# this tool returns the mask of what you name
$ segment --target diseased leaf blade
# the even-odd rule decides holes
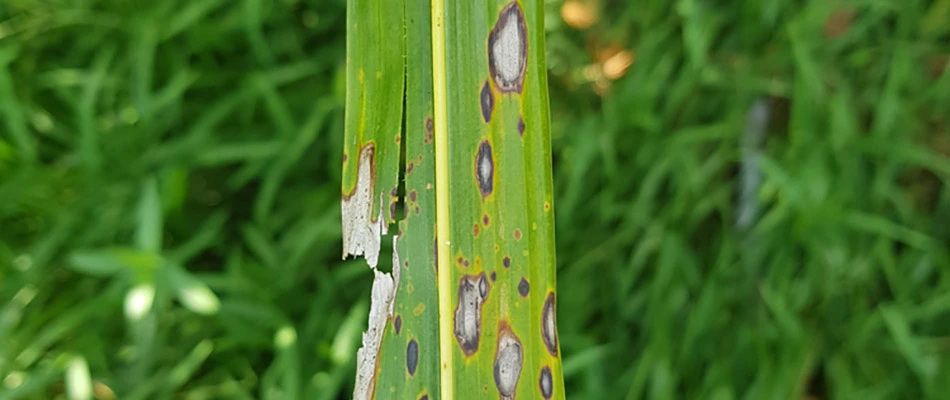
[[[359,358],[370,365],[358,367],[356,398],[440,399],[483,397],[564,399],[555,317],[555,273],[552,184],[548,105],[544,58],[542,2],[465,1],[395,2],[349,1],[348,26],[347,159],[344,171],[344,246],[354,255],[373,247],[372,241],[397,214],[397,203],[405,209],[394,238],[393,277],[377,272],[370,323]],[[394,60],[365,54],[381,55],[380,46],[400,47],[405,53],[405,135],[387,142],[385,132],[366,129],[392,123],[394,116],[350,107],[384,108],[394,104],[390,96],[378,96],[381,82],[366,80],[365,65]],[[405,187],[397,191],[387,176],[402,167]],[[392,14],[401,16],[402,34],[396,35],[380,21],[392,21]],[[365,154],[370,143],[375,156],[362,167],[352,154]],[[375,172],[376,186],[359,184],[364,175],[360,168]],[[361,236],[369,245],[357,249],[345,237]],[[389,157],[402,145],[403,157],[394,167]],[[390,18],[352,8],[386,9]],[[368,229],[347,228],[347,215]],[[359,211],[382,219],[361,218],[352,204],[360,204]],[[372,199],[352,202],[363,191],[371,193]],[[377,208],[389,189],[389,207]],[[396,293],[376,289],[394,284]],[[385,44],[371,42],[385,36]],[[364,56],[356,64],[354,52]],[[366,257],[372,267],[377,261]]]
[[[477,393],[504,398],[564,398],[555,325],[555,272],[552,185],[548,106],[543,37],[543,4],[539,1],[494,1],[484,2],[447,1],[444,5],[444,61],[445,121],[436,120],[436,140],[446,140],[447,159],[437,167],[448,168],[446,184],[448,191],[446,200],[450,209],[448,224],[449,236],[443,246],[448,257],[441,264],[449,273],[440,277],[440,296],[449,297],[452,330],[442,327],[442,339],[452,341],[451,357],[453,394]],[[436,108],[440,107],[437,87]],[[439,135],[443,123],[446,130]]]

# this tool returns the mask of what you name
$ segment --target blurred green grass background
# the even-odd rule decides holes
[[[950,0],[720,1],[682,0],[548,0],[546,30],[552,104],[558,247],[559,328],[569,399],[944,399],[950,396],[950,73]],[[81,377],[85,360],[98,399],[349,399],[360,332],[364,328],[372,277],[362,260],[341,261],[339,214],[345,17],[343,0],[4,0],[0,2],[0,399],[55,399],[67,396],[66,370]],[[152,311],[132,321],[126,317],[126,298],[148,292],[154,286]]]

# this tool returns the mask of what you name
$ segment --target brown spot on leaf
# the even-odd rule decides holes
[[[426,118],[424,125],[425,127],[425,133],[424,144],[428,144],[432,143],[433,139],[434,126],[434,122],[431,116]]]
[[[394,320],[394,328],[396,335],[400,334],[402,325],[402,319],[400,315],[397,315]]]
[[[834,11],[825,21],[824,30],[825,36],[829,38],[835,38],[846,33],[853,23],[858,12],[853,8],[845,8]]]
[[[482,218],[482,222],[485,227],[488,227],[490,223],[490,218],[488,214],[483,214]]]
[[[519,134],[522,138],[525,130],[525,124],[522,116],[519,115],[518,125],[517,126]]]
[[[513,234],[514,238],[516,241],[520,241],[522,237],[522,233],[520,229],[515,229]]]
[[[479,226],[477,223],[473,225],[473,235],[474,237],[478,237],[479,233]]]
[[[503,266],[506,268],[510,268],[511,263],[511,259],[509,256],[505,256],[502,261],[503,261]]]
[[[411,174],[414,168],[414,163],[413,161],[409,161],[407,164],[406,169],[406,175],[407,175]]]
[[[417,200],[417,194],[416,190],[412,190],[410,193],[409,197],[411,202],[416,202]]]
[[[947,68],[950,63],[950,56],[944,55],[942,56],[935,56],[930,59],[929,66],[929,74],[932,79],[937,79],[941,77]]]

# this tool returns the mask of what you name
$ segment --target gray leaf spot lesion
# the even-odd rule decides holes
[[[551,372],[550,367],[544,366],[541,370],[540,375],[539,382],[539,386],[543,399],[550,399],[553,394],[553,381]]]
[[[547,349],[551,355],[556,357],[558,348],[557,340],[555,301],[554,292],[549,292],[543,307],[542,316],[542,337]]]
[[[491,75],[499,91],[503,93],[522,93],[527,63],[527,53],[528,49],[526,24],[523,10],[517,1],[512,1],[499,14],[498,20],[489,35],[488,46],[488,56]]]
[[[494,163],[492,153],[492,147],[488,140],[483,140],[480,144],[476,155],[475,172],[478,187],[483,199],[493,193],[494,173]]]
[[[523,349],[520,341],[507,324],[503,322],[500,327],[493,371],[495,383],[502,400],[509,400],[513,399],[523,365]]]
[[[481,313],[482,305],[487,297],[489,288],[485,273],[477,275],[467,275],[462,277],[459,284],[458,303],[455,311],[454,332],[457,340],[465,356],[471,356],[478,350],[481,330]]]
[[[486,80],[480,93],[480,103],[482,114],[483,119],[486,123],[491,121],[492,112],[494,107],[494,96],[491,90],[490,83]]]

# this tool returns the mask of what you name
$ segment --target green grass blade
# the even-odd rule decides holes
[[[387,327],[381,353],[378,398],[418,399],[423,397],[436,398],[439,392],[439,363],[438,296],[435,269],[435,191],[433,186],[435,177],[432,107],[432,79],[430,11],[426,2],[405,2],[405,23],[407,43],[405,154],[405,192],[403,200],[405,215],[401,221],[395,244],[398,260],[394,259],[394,268],[398,268],[400,273],[391,323]]]

